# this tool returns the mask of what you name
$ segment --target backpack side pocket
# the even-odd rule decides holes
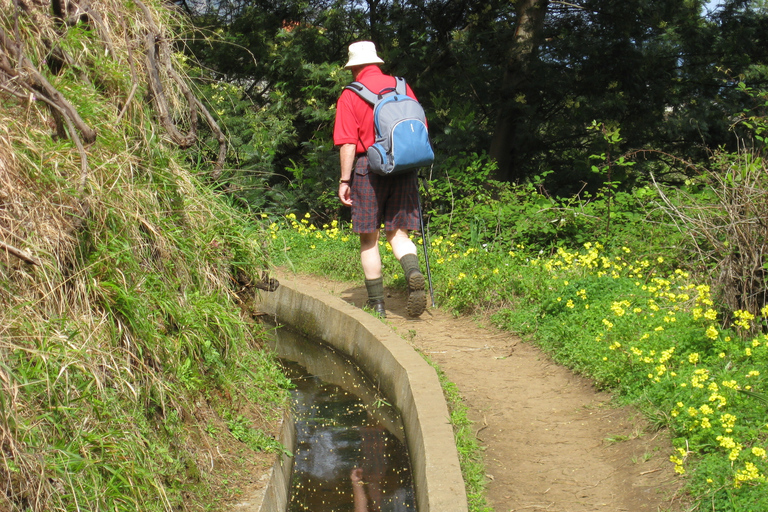
[[[384,175],[389,174],[392,170],[390,160],[384,147],[380,143],[376,143],[369,147],[367,152],[369,161],[369,167],[371,171],[377,174]]]

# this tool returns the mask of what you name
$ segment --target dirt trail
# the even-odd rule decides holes
[[[470,416],[485,452],[489,503],[496,512],[528,511],[567,512],[608,511],[650,512],[680,510],[679,482],[668,460],[671,449],[665,432],[651,432],[640,414],[628,408],[617,408],[610,404],[610,395],[596,391],[589,381],[556,364],[535,347],[508,333],[479,326],[475,320],[455,317],[441,311],[429,309],[417,320],[405,318],[404,291],[387,290],[387,323],[438,364],[458,387],[470,411]],[[345,300],[360,307],[366,300],[364,288],[313,278],[307,278]]]

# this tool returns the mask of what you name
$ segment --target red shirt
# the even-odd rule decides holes
[[[356,144],[356,154],[364,154],[369,146],[375,142],[375,131],[373,121],[373,108],[353,91],[345,89],[338,100],[335,121],[333,139],[336,146],[347,144]],[[394,77],[384,74],[377,65],[369,65],[358,74],[357,80],[374,92],[378,92],[385,88],[396,86]],[[417,99],[408,85],[406,92],[408,96]]]

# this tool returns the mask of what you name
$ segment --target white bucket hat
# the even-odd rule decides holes
[[[370,41],[359,41],[349,45],[349,59],[345,66],[346,69],[356,66],[368,64],[382,64],[385,62],[380,58],[378,57],[374,43]]]

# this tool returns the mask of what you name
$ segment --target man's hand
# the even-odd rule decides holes
[[[354,171],[356,144],[343,144],[340,148],[341,180],[346,181],[350,180]],[[350,183],[341,182],[339,185],[338,196],[344,206],[352,206],[351,191]]]
[[[339,185],[338,196],[341,201],[343,205],[350,207],[352,206],[351,191],[351,187],[349,183],[340,183]]]

